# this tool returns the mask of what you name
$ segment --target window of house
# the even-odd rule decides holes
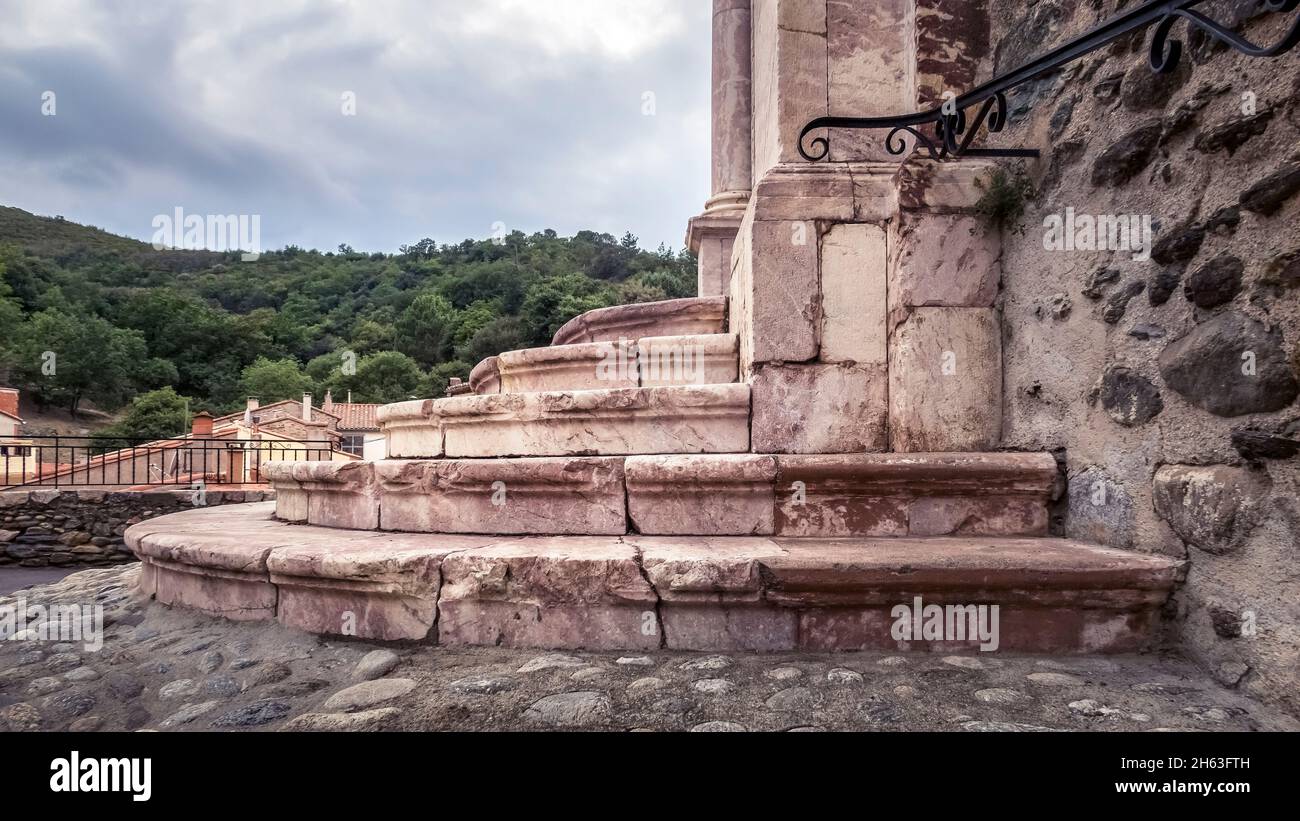
[[[365,439],[364,435],[354,435],[348,434],[341,437],[340,447],[343,452],[359,456],[364,455],[364,443]]]

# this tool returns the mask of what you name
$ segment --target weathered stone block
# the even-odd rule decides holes
[[[929,452],[995,450],[1000,442],[1002,416],[1002,360],[1000,324],[995,308],[917,308],[892,334],[890,344],[889,387],[889,430],[892,449],[901,452]]]
[[[868,536],[873,537],[967,535],[1031,536],[1047,534],[1048,500],[1058,472],[1052,455],[1039,453],[938,453],[930,454],[778,455],[776,533],[785,536],[814,537]]]
[[[498,356],[502,393],[607,389],[637,386],[636,350],[627,339],[610,342],[579,343],[504,352]]]
[[[382,530],[414,532],[508,534],[625,534],[627,521],[622,458],[558,457],[527,459],[405,461],[390,460],[376,463]]]
[[[433,400],[414,400],[380,407],[377,412],[377,420],[387,439],[388,458],[435,458],[443,455],[443,432],[432,418]]]
[[[684,538],[669,540],[631,536],[627,540],[641,552],[641,562],[662,603],[660,608],[666,647],[683,650],[735,650],[773,652],[794,649],[797,644],[797,612],[772,606],[763,600],[762,562],[783,551],[772,541],[760,538]]]
[[[902,111],[915,109],[914,75],[909,54],[911,28],[908,24],[911,0],[877,0],[871,3],[862,3],[851,0],[829,0],[826,4],[828,47],[828,101],[830,116],[861,116],[862,111]],[[886,152],[882,133],[830,128],[830,160],[897,160]]]
[[[444,558],[452,552],[480,547],[498,541],[497,537],[442,536],[437,539],[369,535],[351,538],[344,544],[323,542],[317,531],[294,546],[275,548],[267,558],[268,573],[279,594],[277,618],[283,625],[329,635],[346,635],[375,640],[424,640],[434,627],[440,580],[439,569]]]
[[[1159,369],[1165,383],[1190,403],[1220,416],[1234,416],[1280,410],[1290,404],[1300,393],[1295,367],[1289,359],[1280,329],[1267,327],[1258,320],[1230,311],[1209,319],[1166,347],[1159,357]]]
[[[886,307],[887,256],[885,231],[881,227],[869,224],[841,224],[833,227],[821,240],[821,273],[822,321],[819,359],[824,362],[854,362],[867,365],[885,365],[887,358]]]
[[[827,49],[824,5],[796,0],[771,0],[755,5],[752,18],[753,68],[754,178],[761,178],[767,170],[780,161],[798,161],[797,138],[804,124],[827,113]]]
[[[1126,488],[1095,466],[1087,466],[1070,477],[1068,489],[1068,534],[1072,537],[1116,547],[1129,547],[1133,545],[1136,522],[1132,496]]]
[[[307,521],[315,525],[356,530],[374,530],[378,528],[378,502],[374,477],[374,462],[297,462],[292,464],[292,476],[308,494]]]
[[[1263,508],[1272,484],[1266,472],[1223,466],[1166,465],[1157,470],[1153,484],[1153,503],[1156,511],[1184,541],[1212,554],[1228,553],[1241,545],[1262,519]]]
[[[781,221],[755,221],[746,225],[752,232],[749,242],[750,261],[749,282],[750,325],[754,330],[752,361],[759,363],[778,361],[798,362],[814,359],[818,353],[817,332],[821,322],[818,261],[818,239],[816,225],[811,222]]]
[[[446,399],[433,403],[436,420],[443,430],[447,457],[478,457],[642,454],[647,453],[748,452],[749,386],[741,384],[728,384],[471,396]]]
[[[921,210],[933,213],[971,213],[985,192],[987,176],[996,168],[996,164],[988,160],[964,159],[957,161],[933,161],[921,158],[916,158],[897,167],[895,179],[898,190],[898,205],[905,211]]]
[[[496,355],[485,359],[473,368],[469,376],[469,383],[473,392],[477,394],[489,394],[501,392],[501,384],[499,366],[499,361]]]
[[[551,345],[563,345],[593,342],[616,342],[621,339],[635,339],[640,337],[722,333],[725,329],[726,300],[725,296],[703,296],[697,297],[613,306],[589,311],[565,323],[554,335]]]
[[[649,337],[636,340],[636,365],[640,387],[700,384],[721,384],[735,382],[738,377],[738,340],[734,334],[710,334],[663,337]]]
[[[638,532],[644,534],[764,535],[773,533],[775,459],[770,456],[744,455],[629,456],[626,463],[628,513]]]
[[[896,237],[889,290],[890,325],[897,325],[915,307],[993,307],[1001,276],[1001,244],[998,232],[988,227],[982,218],[959,214],[910,213],[905,215]]]
[[[442,562],[443,584],[439,608],[439,640],[443,644],[549,648],[628,649],[652,649],[660,646],[655,594],[643,576],[632,547],[607,537],[554,537],[502,544],[453,554]]]
[[[881,451],[887,446],[887,385],[884,368],[862,365],[766,365],[754,373],[752,384],[753,396],[752,438],[754,453],[847,453]]]

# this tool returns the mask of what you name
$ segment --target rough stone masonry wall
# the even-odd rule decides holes
[[[1025,167],[1037,187],[1018,225],[1003,231],[1003,285],[1006,448],[1064,453],[1070,490],[1057,526],[1073,537],[1189,559],[1187,582],[1171,608],[1172,639],[1224,682],[1300,715],[1300,405],[1296,403],[1300,349],[1300,50],[1276,59],[1249,59],[1178,26],[1173,31],[1185,46],[1182,65],[1171,76],[1154,75],[1147,66],[1149,34],[1099,51],[1011,98],[1013,124],[997,141],[1041,147],[1043,158]],[[996,70],[1005,71],[1134,4],[1106,0],[991,0]],[[1125,253],[1044,250],[1044,219],[1071,207],[1079,214],[1150,214],[1154,223],[1154,256],[1144,263]],[[1295,15],[1263,14],[1256,3],[1223,1],[1199,8],[1258,42],[1276,42]]]
[[[191,508],[199,498],[207,506],[261,501],[275,498],[274,490],[207,491],[200,497],[189,489],[127,492],[84,489],[68,490],[47,490],[0,492],[0,566],[41,567],[91,567],[106,566],[136,560],[122,538],[126,528],[141,521]]]

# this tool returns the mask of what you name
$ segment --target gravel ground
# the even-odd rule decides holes
[[[81,572],[20,594],[29,605],[102,603],[106,626],[103,647],[96,651],[74,643],[0,640],[0,730],[533,730],[566,729],[689,731],[906,730],[994,731],[1007,730],[1148,731],[1297,730],[1300,723],[1222,686],[1187,662],[1173,656],[1073,657],[852,653],[830,654],[555,653],[497,648],[451,648],[423,645],[391,646],[319,638],[270,623],[237,624],[134,600],[130,593],[138,569],[131,566]],[[0,598],[0,609],[16,604],[12,596]]]

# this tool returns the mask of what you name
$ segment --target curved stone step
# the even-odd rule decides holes
[[[990,453],[986,454],[865,454],[852,456],[727,454],[407,460],[347,463],[272,463],[263,472],[277,491],[278,518],[320,526],[417,532],[576,535],[626,534],[709,536],[776,535],[797,537],[1046,536],[1048,507],[1056,475],[1055,459],[1049,454]]]
[[[1054,457],[1047,453],[905,453],[825,455],[785,455],[778,458],[778,501],[774,525],[776,534],[801,537],[872,536],[1005,535],[1046,536],[1049,524],[1048,507],[1059,473]]]
[[[505,352],[479,364],[469,378],[477,394],[589,390],[629,387],[656,387],[682,385],[724,384],[736,381],[738,373],[738,340],[734,334],[706,334],[668,337],[647,337],[632,341],[623,339],[613,342],[578,343]]]
[[[492,356],[483,360],[470,371],[469,382],[472,392],[476,394],[490,394],[500,392],[501,388],[498,357]]]
[[[443,452],[443,435],[441,427],[432,420],[434,400],[424,399],[384,405],[377,409],[377,422],[387,441],[387,454],[389,458],[425,458],[441,456]]]
[[[791,650],[917,649],[951,651],[997,642],[997,649],[1028,652],[1129,652],[1143,649],[1154,636],[1159,611],[1181,574],[1183,562],[1058,539],[957,538],[860,539],[704,538],[637,536],[516,537],[352,532],[273,521],[271,503],[191,510],[129,527],[125,539],[142,561],[141,591],[159,601],[233,619],[269,619],[317,633],[381,640],[435,640],[444,644],[576,649]],[[949,616],[971,633],[929,634]],[[972,640],[980,617],[998,632]]]
[[[389,437],[389,456],[397,458],[546,456],[662,453],[743,452],[749,449],[749,386],[741,384],[726,384],[463,396],[385,406],[379,412],[380,427]]]
[[[393,531],[417,532],[574,535],[578,534],[615,535],[627,532],[623,459],[619,457],[547,457],[527,459],[481,460],[472,459],[385,461],[374,463],[380,528]]]
[[[726,298],[721,296],[689,298],[615,306],[588,311],[564,324],[553,337],[552,345],[562,345],[593,342],[615,342],[621,339],[633,339],[650,336],[669,336],[723,333],[726,329]]]

